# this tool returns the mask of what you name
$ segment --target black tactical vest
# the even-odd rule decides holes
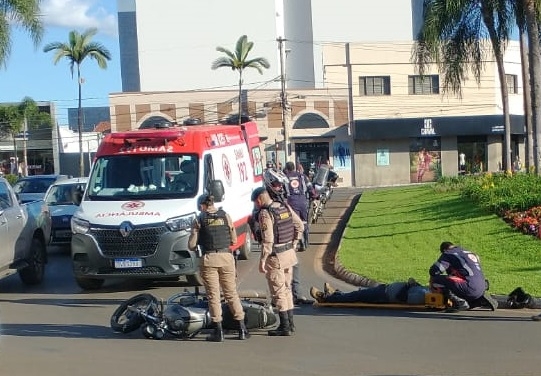
[[[216,213],[201,212],[200,217],[200,223],[201,227],[199,233],[198,243],[201,247],[203,252],[214,250],[227,249],[231,243],[231,238],[226,213],[220,208]]]
[[[281,244],[285,243],[292,242],[294,238],[294,227],[291,213],[289,209],[284,205],[280,203],[280,206],[270,206],[266,208],[273,217],[274,244]]]

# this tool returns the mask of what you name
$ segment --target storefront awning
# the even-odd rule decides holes
[[[437,117],[427,118],[374,119],[362,120],[355,120],[355,135],[357,140],[390,139],[405,138],[453,136],[484,135],[504,135],[503,115],[481,115],[479,116]],[[511,115],[511,134],[521,135],[525,134],[524,115]]]

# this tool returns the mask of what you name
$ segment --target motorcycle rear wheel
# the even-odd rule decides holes
[[[144,293],[132,297],[122,303],[113,313],[110,320],[110,325],[114,332],[129,333],[136,330],[146,321],[140,314],[129,309],[132,307],[144,311],[149,314],[153,314],[158,305],[158,301],[157,298],[150,294]]]

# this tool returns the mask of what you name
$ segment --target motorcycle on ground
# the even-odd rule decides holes
[[[212,328],[207,298],[196,289],[195,293],[186,291],[172,295],[166,301],[160,300],[151,294],[145,293],[136,295],[121,303],[111,316],[110,325],[113,331],[123,333],[130,333],[140,328],[144,337],[150,339],[163,339],[167,335],[182,339],[189,339],[194,337],[203,330]],[[241,302],[245,315],[245,321],[247,329],[265,329],[273,326],[278,322],[272,307],[268,302],[252,300],[243,297]],[[222,303],[223,318],[222,325],[225,330],[238,330],[238,323],[233,317],[226,302]]]

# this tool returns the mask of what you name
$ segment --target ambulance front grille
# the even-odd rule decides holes
[[[118,228],[92,228],[91,233],[98,243],[101,250],[104,256],[113,257],[143,257],[153,255],[156,251],[161,235],[168,231],[164,225],[157,227],[143,227],[133,229],[128,236],[123,236],[120,232]]]

